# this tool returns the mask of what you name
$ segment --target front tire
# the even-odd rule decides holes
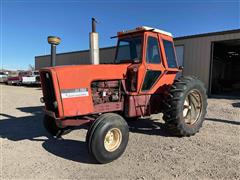
[[[107,113],[98,117],[90,127],[87,134],[86,139],[88,146],[89,153],[96,159],[96,161],[102,164],[108,163],[120,157],[124,152],[128,143],[129,136],[129,132],[128,125],[124,119],[120,115],[113,113]]]
[[[202,82],[198,79],[194,77],[182,77],[177,80],[173,84],[165,101],[165,106],[163,119],[165,122],[167,127],[173,135],[182,136],[190,136],[196,134],[202,126],[206,114],[207,104],[207,100],[206,91]]]

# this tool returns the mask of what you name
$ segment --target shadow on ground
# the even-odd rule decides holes
[[[163,136],[167,137],[172,136],[167,130],[164,124],[164,123],[159,122],[159,120],[157,119],[151,119],[147,118],[149,119],[141,119],[128,121],[129,128],[130,132],[134,133],[138,133],[150,135],[156,135]]]
[[[219,122],[229,124],[236,125],[240,125],[240,122],[238,121],[234,121],[222,119],[214,118],[206,118],[204,119],[208,121]]]
[[[240,108],[240,102],[236,102],[238,103],[232,103],[232,106],[238,108]]]
[[[35,138],[43,136],[49,137],[47,133],[44,129],[42,123],[43,114],[41,106],[37,106],[35,107],[25,107],[17,108],[18,110],[26,113],[30,113],[30,115],[28,116],[20,117],[16,117],[6,114],[0,114],[2,117],[0,121],[0,136],[4,138],[6,138],[13,141],[18,141],[27,139],[32,140]]]
[[[88,153],[86,143],[82,141],[72,140],[61,138],[63,139],[56,139],[50,136],[43,126],[42,120],[44,115],[42,110],[43,106],[38,106],[34,107],[25,107],[17,108],[17,110],[25,113],[29,113],[29,116],[20,117],[16,117],[6,114],[0,114],[3,117],[0,121],[0,135],[2,138],[6,138],[12,141],[30,140],[33,141],[42,141],[42,147],[47,151],[57,156],[61,157],[65,159],[83,163],[95,164],[96,162],[92,159]],[[129,121],[130,132],[137,133],[141,133],[150,135],[154,135],[167,136],[169,135],[164,128],[163,124],[159,122],[155,122],[154,120],[144,119],[139,119],[141,120]],[[87,126],[84,126],[80,128],[87,128]]]
[[[73,140],[65,139],[55,139],[51,138],[46,141],[43,142],[42,147],[47,151],[57,156],[61,157],[65,159],[74,161],[82,163],[93,164],[97,164],[97,163],[89,154],[87,148],[86,142]]]
[[[210,98],[217,99],[226,99],[233,100],[240,99],[240,93],[238,92],[236,93],[231,93],[233,94],[229,93],[231,94],[226,93],[228,94],[214,95],[210,95],[209,99]]]
[[[53,138],[48,134],[43,126],[42,122],[43,114],[41,105],[36,107],[25,107],[17,108],[18,110],[26,113],[30,113],[30,116],[20,117],[16,117],[6,114],[0,114],[0,115],[4,117],[0,120],[0,135],[2,138],[6,138],[12,141],[30,140],[33,141],[42,141],[42,147],[47,151],[57,156],[61,157],[65,159],[83,163],[94,164],[96,163],[90,156],[88,153],[86,143],[82,141],[71,140],[67,139],[57,139]],[[163,123],[155,119],[141,119],[137,120],[132,120],[128,122],[129,126],[130,132],[135,133],[140,133],[150,135],[171,136],[168,132]],[[240,122],[233,121],[227,120],[206,118],[206,120],[224,123],[228,123],[236,125],[240,125]],[[87,126],[83,126],[82,128],[87,128]]]
[[[42,141],[42,147],[49,152],[57,156],[61,157],[65,159],[79,162],[83,163],[94,164],[96,163],[90,156],[87,151],[86,143],[81,141],[72,140],[64,139],[58,139],[54,138],[47,133],[42,123],[42,119],[44,114],[40,105],[35,107],[26,107],[16,108],[19,110],[26,113],[31,113],[31,115],[22,117],[16,117],[6,114],[0,114],[2,117],[0,121],[0,137],[10,139],[8,140],[15,141],[27,140],[36,141]]]

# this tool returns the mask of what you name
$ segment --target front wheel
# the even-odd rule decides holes
[[[100,163],[105,164],[103,163],[108,163],[116,159],[122,155],[125,150],[128,143],[129,136],[129,132],[128,125],[124,119],[119,115],[114,113],[107,113],[98,117],[90,127],[87,134],[86,140],[88,144],[88,149],[90,154]]]
[[[206,91],[202,82],[194,77],[181,77],[174,82],[164,103],[165,105],[164,114],[163,118],[168,128],[173,134],[181,136],[190,136],[196,134],[202,126],[206,113],[207,104],[207,100]]]

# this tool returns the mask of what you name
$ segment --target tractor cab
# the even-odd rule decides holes
[[[156,29],[149,27],[143,26],[135,29],[126,31],[118,32],[118,35],[114,37],[118,37],[117,49],[115,59],[115,63],[139,63],[141,62],[151,64],[161,64],[161,61],[167,67],[173,68],[177,68],[177,63],[174,48],[172,34],[168,32]],[[168,55],[167,59],[163,58],[165,54]]]
[[[155,82],[159,79],[159,77],[165,74],[175,74],[180,71],[177,64],[172,35],[171,33],[150,27],[143,26],[135,29],[126,31],[118,32],[117,36],[118,40],[115,59],[115,64],[129,63],[133,64],[128,67],[127,75],[128,83],[128,90],[131,92],[135,92],[139,91],[143,93],[151,93],[157,89],[153,87],[159,87],[159,83],[162,81]]]

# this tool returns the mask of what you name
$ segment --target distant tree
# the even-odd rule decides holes
[[[29,64],[28,66],[28,70],[33,71],[35,70],[35,67],[33,65]]]

